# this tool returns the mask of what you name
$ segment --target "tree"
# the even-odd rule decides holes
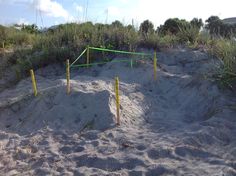
[[[209,17],[206,21],[207,25],[206,23],[206,29],[209,30],[210,34],[213,35],[220,35],[220,27],[221,29],[223,24],[222,22],[218,16],[213,16]]]
[[[194,27],[200,28],[198,29],[200,30],[203,25],[203,23],[202,19],[194,18],[190,21],[190,24]]]
[[[117,20],[111,23],[111,25],[112,27],[121,28],[123,27],[123,24],[118,20]]]
[[[171,19],[166,20],[164,24],[165,25],[162,25],[157,29],[160,33],[165,35],[170,33],[174,35],[175,35],[182,29],[190,26],[190,23],[185,20],[181,20],[177,18],[169,18]]]
[[[235,24],[231,24],[225,23],[217,16],[213,16],[209,17],[206,21],[207,22],[206,29],[209,30],[210,34],[214,36],[219,36],[223,37],[230,38],[235,35],[236,30],[236,26]]]
[[[140,26],[139,31],[145,36],[146,36],[150,33],[153,33],[154,31],[154,27],[153,23],[148,20],[146,20],[142,22]]]
[[[38,33],[39,31],[37,25],[33,24],[31,25],[27,25],[23,24],[22,29],[22,31],[25,31],[32,34],[34,33]]]
[[[129,24],[127,27],[128,31],[129,30],[135,31],[135,29],[133,25]]]

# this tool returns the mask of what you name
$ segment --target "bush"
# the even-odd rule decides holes
[[[213,16],[209,17],[206,21],[207,25],[206,23],[206,29],[209,30],[210,34],[215,37],[219,37],[220,36],[225,38],[229,38],[229,39],[235,36],[236,30],[236,24],[229,24],[224,22],[217,16]]]
[[[235,85],[236,75],[236,42],[231,40],[223,39],[217,39],[219,40],[215,40],[215,43],[212,49],[212,53],[214,53],[218,58],[222,59],[223,63],[223,66],[220,71],[219,76],[220,80],[226,85],[232,87]]]
[[[157,30],[161,35],[170,35],[168,34],[176,35],[179,31],[180,33],[180,29],[190,26],[190,23],[185,20],[181,20],[177,18],[171,18],[167,20],[166,20],[163,26],[162,24]]]
[[[199,34],[198,38],[197,39],[197,43],[200,45],[209,46],[211,41],[211,37],[209,33],[208,32],[204,30],[205,31],[201,31]]]
[[[11,48],[18,47],[24,47],[26,45],[30,45],[34,42],[35,38],[35,36],[34,34],[30,34],[24,31],[19,30],[14,28],[15,27],[6,27],[0,26],[0,39],[1,45],[4,41],[5,47],[13,47]]]
[[[176,45],[178,41],[176,36],[174,35],[166,35],[161,37],[160,37],[158,41],[158,47],[163,47],[168,48],[172,47]]]
[[[150,34],[154,33],[154,27],[153,23],[148,20],[146,20],[142,22],[139,29],[139,32],[145,37]]]
[[[190,44],[194,44],[197,39],[199,35],[199,28],[196,26],[190,26],[192,25],[180,28],[178,34],[177,32],[177,36],[179,43],[180,43],[184,44],[189,42]]]

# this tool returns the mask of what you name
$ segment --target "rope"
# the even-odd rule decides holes
[[[74,63],[78,61],[87,50],[87,47],[80,55],[70,66],[70,67],[74,65]]]
[[[145,56],[153,56],[153,54],[146,53],[136,52],[131,52],[118,50],[114,50],[102,48],[90,47],[89,48],[91,49],[101,51],[112,52],[124,54],[140,55]]]
[[[124,59],[126,60],[115,60],[103,62],[94,63],[86,64],[74,65],[71,67],[83,67],[96,65],[110,63],[114,63],[125,62],[129,62],[132,60],[128,59],[130,60]],[[136,58],[131,59],[134,60],[141,60],[143,59]]]
[[[132,52],[117,50],[108,49],[104,48],[88,47],[80,54],[80,56],[69,66],[72,67],[82,67],[96,65],[100,64],[104,64],[109,62],[111,61],[103,62],[96,63],[84,64],[74,65],[83,55],[84,53],[90,49],[100,51],[111,52],[125,54],[137,55],[142,56],[153,56],[153,54],[147,53],[136,52]],[[129,61],[133,62],[130,60],[113,60],[113,62],[131,62]],[[137,58],[132,58],[132,60],[139,60],[139,58],[135,59]]]

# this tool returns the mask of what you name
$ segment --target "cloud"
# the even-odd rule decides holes
[[[55,1],[51,0],[33,0],[32,5],[34,8],[38,10],[42,13],[48,16],[59,18],[57,17],[61,17],[67,20],[67,19],[71,18],[71,17],[67,11],[67,10],[64,9],[62,5]]]
[[[78,6],[75,7],[78,12],[83,12],[83,7],[78,5]]]
[[[199,18],[203,18],[203,20],[207,19],[210,15],[216,15],[222,18],[233,16],[235,16],[235,12],[234,8],[236,4],[235,0],[227,0],[227,2],[220,0],[209,1],[203,0],[180,0],[182,1],[170,0],[161,1],[153,0],[135,0],[135,6],[133,9],[132,7],[128,10],[126,10],[126,14],[127,18],[131,17],[137,20],[139,23],[146,19],[150,20],[156,25],[163,24],[166,19],[176,17],[188,20],[190,20],[195,17]],[[134,0],[130,0],[133,1],[134,3]]]
[[[119,0],[120,2],[125,4],[129,2],[128,0]]]
[[[20,18],[17,22],[18,25],[25,24],[25,25],[29,25],[29,22],[24,18]]]
[[[19,5],[21,6],[25,6],[29,12],[30,13],[35,13],[35,9],[36,10],[41,13],[39,14],[41,15],[56,18],[63,18],[65,22],[75,22],[75,17],[70,14],[60,3],[55,0],[0,0],[0,4],[13,6],[16,8],[22,8],[24,7],[19,7]],[[24,23],[28,22],[23,18],[19,18],[21,19],[19,20],[16,19],[17,23]]]
[[[75,8],[77,12],[83,12],[83,7],[79,5],[76,5]]]
[[[109,15],[114,16],[120,16],[121,12],[119,8],[114,6],[110,6],[105,10],[107,11]]]

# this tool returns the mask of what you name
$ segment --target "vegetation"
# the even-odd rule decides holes
[[[235,36],[236,30],[236,25],[230,24],[226,24],[215,15],[206,20],[206,24],[204,28],[202,20],[195,18],[188,22],[182,19],[174,18],[169,19],[155,30],[152,22],[145,20],[140,26],[138,30],[131,25],[125,26],[119,21],[115,21],[111,24],[94,24],[90,22],[79,24],[74,23],[58,25],[40,31],[36,25],[14,25],[11,27],[0,26],[0,43],[4,50],[13,50],[5,55],[0,64],[5,67],[1,67],[0,75],[4,73],[3,69],[10,66],[15,72],[19,79],[23,76],[27,74],[30,68],[36,69],[52,63],[64,63],[66,58],[75,59],[82,50],[87,46],[103,47],[112,49],[116,49],[134,51],[141,47],[157,49],[160,48],[167,48],[176,46],[180,44],[191,47],[202,47],[208,50],[212,54],[222,59],[224,66],[220,71],[218,77],[223,83],[232,86],[235,80],[236,74],[236,66],[235,62],[236,52],[236,42],[231,39]]]
[[[224,39],[216,39],[212,48],[212,53],[214,53],[218,58],[222,59],[223,63],[223,68],[219,70],[220,72],[218,76],[218,77],[223,84],[228,86],[229,87],[233,88],[233,83],[235,86],[236,80],[236,41]]]
[[[227,39],[234,37],[235,37],[236,33],[236,24],[231,24],[225,23],[216,16],[212,16],[210,17],[206,20],[207,24],[206,25],[206,29],[208,29],[211,35],[216,37],[220,37],[229,38]]]

